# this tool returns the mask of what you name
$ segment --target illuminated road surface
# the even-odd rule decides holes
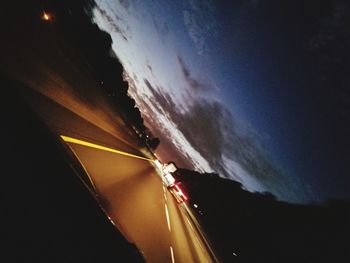
[[[26,99],[33,109],[53,133],[60,135],[62,139],[69,147],[84,168],[99,196],[101,205],[116,226],[130,242],[135,244],[148,262],[212,262],[209,252],[194,223],[188,215],[185,208],[177,203],[169,191],[164,187],[153,163],[145,158],[137,148],[135,139],[127,143],[123,142],[129,137],[128,133],[120,139],[120,134],[104,130],[98,125],[87,120],[90,119],[66,108],[52,99],[32,90],[24,90],[23,94]]]
[[[195,225],[182,206],[177,203],[169,191],[164,187],[152,161],[145,159],[137,148],[135,139],[130,139],[130,143],[123,142],[129,137],[128,133],[120,139],[120,134],[104,130],[97,124],[90,122],[88,117],[82,116],[76,112],[71,111],[54,100],[32,90],[24,90],[23,94],[33,109],[54,134],[63,135],[62,139],[69,147],[82,165],[93,183],[100,198],[100,203],[117,227],[131,243],[135,244],[148,262],[212,262],[209,252],[201,238]]]
[[[111,218],[129,241],[135,243],[145,257],[148,262],[211,262],[210,257],[193,224],[183,208],[178,205],[170,193],[162,184],[150,161],[146,161],[134,156],[128,156],[123,153],[114,152],[107,148],[100,148],[93,144],[87,144],[67,137],[63,137],[78,157],[91,177],[102,200],[102,204]]]

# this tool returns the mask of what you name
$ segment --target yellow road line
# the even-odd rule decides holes
[[[154,160],[136,155],[121,151],[103,146],[88,142],[74,138],[62,135],[59,136],[66,142],[74,143],[77,144],[93,148],[110,152],[126,156],[140,159],[148,161],[153,161],[154,163]]]

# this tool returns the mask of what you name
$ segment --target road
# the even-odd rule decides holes
[[[164,187],[151,161],[144,160],[79,144],[68,142],[72,150],[78,157],[91,177],[107,213],[130,242],[135,243],[143,254],[148,262],[210,262],[210,258],[201,239],[182,206],[177,204],[170,192]]]
[[[108,133],[89,121],[52,100],[35,91],[29,89],[22,92],[27,101],[52,132],[59,136],[67,136],[61,138],[84,168],[86,174],[90,179],[99,197],[98,199],[102,207],[111,220],[130,242],[135,244],[148,262],[212,262],[211,257],[199,231],[190,217],[184,204],[178,204],[170,192],[164,186],[157,170],[152,160],[142,159],[133,156],[144,157],[137,147],[118,138],[118,134]],[[67,138],[74,138],[76,142],[69,142]]]

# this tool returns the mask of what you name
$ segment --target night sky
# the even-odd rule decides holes
[[[349,107],[350,101],[350,5],[343,1],[226,1],[190,0],[186,1],[98,0],[94,13],[94,22],[112,35],[114,52],[125,68],[125,77],[130,83],[129,92],[135,99],[153,133],[161,139],[158,154],[163,161],[175,160],[178,165],[204,172],[217,172],[220,176],[239,181],[249,191],[269,191],[280,199],[295,202],[322,202],[330,198],[350,199],[350,151]]]

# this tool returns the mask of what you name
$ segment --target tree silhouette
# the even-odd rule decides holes
[[[159,138],[153,138],[151,139],[147,142],[147,143],[149,147],[153,150],[154,150],[159,146],[160,142]]]

